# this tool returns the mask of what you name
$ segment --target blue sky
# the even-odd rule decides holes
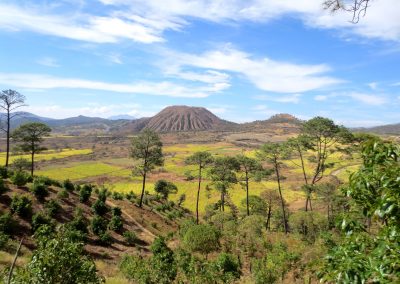
[[[322,0],[145,0],[106,0],[14,1],[0,0],[0,89],[17,89],[26,96],[28,105],[25,110],[44,116],[59,118],[80,115],[107,117],[118,114],[128,114],[138,117],[153,115],[168,105],[204,106],[222,118],[238,122],[266,119],[275,113],[289,113],[306,120],[317,115],[329,117],[346,126],[368,126],[400,122],[400,3],[396,0],[374,0],[365,17],[356,25],[349,22],[351,15],[346,13],[332,14],[322,9]]]

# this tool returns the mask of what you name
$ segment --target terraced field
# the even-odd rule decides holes
[[[63,159],[61,158],[74,156],[77,160],[64,163],[57,163],[43,167],[35,173],[59,180],[69,179],[75,181],[82,181],[97,182],[106,185],[110,190],[125,193],[133,192],[137,194],[141,192],[142,184],[140,176],[132,176],[133,161],[129,157],[117,158],[102,158],[101,154],[93,158],[86,158],[93,151],[89,149],[76,150],[72,149],[66,149],[60,152],[50,151],[38,155],[38,160]],[[165,158],[164,166],[157,169],[149,175],[145,190],[153,194],[154,183],[161,178],[174,182],[178,188],[178,192],[169,196],[171,200],[178,201],[181,195],[185,195],[186,199],[182,205],[188,209],[194,211],[196,206],[197,181],[186,181],[185,172],[190,171],[196,172],[196,166],[184,165],[185,158],[197,151],[208,151],[215,156],[222,155],[235,155],[242,153],[251,157],[256,157],[256,150],[250,149],[242,149],[232,144],[219,142],[212,144],[176,144],[163,147]],[[302,204],[305,195],[301,189],[302,179],[302,171],[300,167],[300,160],[294,157],[290,160],[284,161],[283,173],[286,178],[283,182],[283,194],[288,204],[297,203]],[[326,175],[333,174],[343,181],[347,180],[351,172],[357,169],[358,161],[350,158],[341,153],[334,153],[327,162],[335,162],[335,166],[326,170]],[[204,214],[206,205],[217,202],[220,197],[219,192],[214,189],[212,183],[205,177],[202,187],[200,202],[200,213]],[[271,179],[260,182],[250,182],[250,194],[258,195],[267,189],[276,189],[275,180]],[[236,184],[229,191],[229,198],[239,209],[243,209],[241,203],[245,196],[245,190],[241,184]],[[305,161],[306,170],[308,174],[312,174],[312,166],[306,156]]]
[[[78,156],[91,154],[93,151],[90,149],[62,149],[60,150],[48,150],[41,153],[35,155],[35,161],[44,161],[56,159],[61,159],[74,156]],[[24,158],[29,160],[31,159],[30,155],[15,155],[11,154],[10,157],[10,163],[11,163],[16,159],[20,158]],[[5,162],[6,156],[5,152],[1,152],[0,155],[0,164],[4,164]]]

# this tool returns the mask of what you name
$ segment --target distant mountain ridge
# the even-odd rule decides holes
[[[366,132],[383,135],[400,135],[400,123],[396,123],[398,124],[391,124],[378,126],[365,128],[363,127],[357,128],[353,128],[353,131],[358,132]]]
[[[203,107],[181,106],[168,106],[152,117],[133,119],[126,115],[119,115],[108,118],[80,116],[61,119],[57,119],[38,116],[31,113],[20,113],[12,122],[12,129],[26,122],[40,122],[48,124],[53,130],[53,132],[71,135],[100,134],[121,134],[125,135],[139,132],[146,128],[162,133],[175,132],[206,131],[230,131],[234,132],[253,131],[260,131],[270,128],[280,128],[285,129],[290,132],[298,130],[302,122],[293,116],[288,114],[277,114],[266,120],[262,120],[248,123],[239,124],[221,119],[210,111]],[[4,114],[0,114],[0,118],[4,119]]]

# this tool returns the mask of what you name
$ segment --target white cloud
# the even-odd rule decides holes
[[[57,61],[56,59],[49,57],[43,57],[37,60],[37,62],[38,64],[49,67],[58,67],[60,66]]]
[[[109,15],[97,15],[76,13],[71,15],[49,11],[41,6],[26,7],[8,4],[0,4],[0,28],[11,31],[26,30],[49,35],[96,43],[114,43],[124,39],[145,43],[163,42],[163,32],[167,30],[179,30],[188,25],[191,18],[223,23],[234,23],[246,21],[255,22],[265,22],[282,17],[287,16],[298,18],[311,27],[327,29],[338,29],[347,34],[354,34],[368,38],[376,38],[385,40],[400,41],[400,9],[396,9],[399,0],[385,0],[373,1],[368,10],[366,16],[356,25],[350,23],[351,13],[340,12],[333,14],[322,9],[322,1],[316,0],[250,0],[246,1],[238,0],[127,0],[99,0],[104,4],[109,5]]]
[[[176,74],[182,74],[178,72],[186,67],[205,69],[236,73],[242,75],[246,78],[258,88],[265,91],[284,93],[292,93],[305,92],[330,86],[341,82],[340,80],[332,77],[323,75],[330,70],[329,66],[323,64],[315,65],[296,64],[274,60],[266,57],[262,58],[257,58],[245,52],[235,49],[229,45],[219,50],[212,50],[199,55],[171,52],[167,53],[168,60],[164,64],[166,73],[170,73],[174,69]],[[229,77],[224,73],[224,79]],[[221,74],[217,73],[219,78],[221,79]]]
[[[300,102],[301,94],[291,94],[289,95],[282,95],[274,97],[275,96],[260,95],[255,97],[256,99],[270,101],[284,103],[292,103],[296,104]]]
[[[112,53],[107,56],[109,60],[113,63],[118,64],[123,64],[122,58],[120,54],[114,53]]]
[[[96,103],[94,104],[89,104],[83,107],[68,107],[57,105],[53,105],[35,106],[37,105],[23,107],[23,111],[30,112],[41,116],[60,119],[82,115],[93,117],[99,117],[106,118],[111,116],[125,113],[137,117],[146,117],[154,115],[155,113],[159,111],[158,109],[153,111],[149,110],[144,110],[143,106],[138,104],[121,104],[101,105]]]
[[[378,83],[376,82],[371,82],[367,84],[372,90],[376,90],[378,86]]]
[[[97,16],[80,14],[72,16],[55,14],[49,14],[39,8],[25,8],[14,5],[0,4],[0,29],[4,29],[16,31],[22,31],[26,30],[38,33],[89,42],[100,43],[114,43],[123,39],[127,39],[144,43],[163,42],[161,35],[162,31],[134,20],[123,17],[111,16]]]
[[[368,105],[378,106],[387,103],[387,99],[384,97],[379,95],[375,95],[360,93],[351,93],[347,95],[357,101],[358,101]]]
[[[324,101],[328,99],[328,96],[324,95],[318,95],[313,98],[317,101]]]
[[[172,83],[167,81],[157,82],[136,82],[129,84],[113,83],[98,81],[87,80],[76,78],[64,78],[41,74],[28,74],[6,73],[0,73],[0,84],[7,86],[32,89],[43,89],[41,90],[62,88],[67,89],[81,89],[98,90],[123,93],[166,96],[174,97],[197,98],[203,98],[211,95],[224,89],[226,86],[218,84],[205,85],[199,86],[188,86]]]

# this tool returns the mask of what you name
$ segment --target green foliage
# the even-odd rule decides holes
[[[89,200],[92,192],[92,187],[90,185],[86,184],[82,186],[79,191],[79,196],[80,202],[85,203]]]
[[[91,221],[91,229],[94,234],[98,236],[100,236],[104,234],[107,230],[108,223],[106,219],[100,216],[94,216]]]
[[[132,245],[136,244],[135,243],[138,239],[135,233],[131,231],[125,231],[123,234],[124,239],[127,244],[132,246]]]
[[[66,190],[64,189],[62,190],[57,194],[58,198],[63,199],[65,199],[69,197],[69,192]]]
[[[21,157],[18,158],[12,161],[11,168],[18,172],[20,172],[25,171],[30,169],[31,164],[28,159]]]
[[[28,195],[13,195],[11,202],[10,208],[12,213],[15,213],[24,218],[29,217],[32,213],[32,202]]]
[[[8,191],[9,188],[8,187],[2,178],[0,178],[0,195],[4,194],[7,190]]]
[[[55,200],[53,199],[51,199],[45,204],[46,212],[49,216],[53,218],[60,212],[61,208],[60,204]]]
[[[54,186],[61,187],[61,185],[59,181],[55,180],[45,176],[36,176],[34,179],[34,181],[36,181],[40,183],[45,184],[47,186]]]
[[[194,225],[186,229],[186,231],[183,236],[183,242],[184,246],[192,252],[199,252],[203,254],[207,254],[218,249],[220,246],[219,240],[220,236],[219,232],[214,226],[206,224],[201,224],[197,225]]]
[[[129,280],[134,281],[140,284],[148,284],[153,283],[151,277],[151,273],[147,263],[145,259],[141,258],[140,256],[132,255],[133,256],[124,255],[119,265],[120,270],[125,277]]]
[[[65,180],[64,180],[62,185],[64,189],[70,192],[74,191],[75,187],[73,183],[68,179],[67,179]]]
[[[286,246],[282,244],[276,244],[278,245],[273,245],[267,255],[260,259],[254,259],[253,261],[252,270],[253,278],[256,284],[264,284],[275,283],[279,281],[284,279],[284,277],[287,273],[294,265],[299,259],[299,255],[294,253],[289,252]]]
[[[110,234],[110,233],[106,231],[107,232],[105,232],[100,235],[99,236],[99,243],[104,246],[109,246],[113,243],[113,239]]]
[[[6,248],[7,245],[9,240],[9,236],[0,231],[0,249],[2,249]]]
[[[300,234],[302,234],[305,240],[310,243],[314,243],[321,233],[327,230],[328,226],[328,221],[326,217],[321,214],[317,212],[308,211],[308,212],[303,211],[299,211],[294,213],[290,217],[289,221],[292,230]]]
[[[361,213],[364,217],[372,221],[376,219],[379,223],[376,230],[372,235],[359,220],[349,215],[344,216],[340,223],[340,228],[343,234],[340,242],[331,248],[318,274],[322,281],[365,283],[373,282],[380,283],[396,283],[400,281],[400,255],[398,251],[400,244],[400,222],[398,217],[400,213],[400,165],[399,161],[400,151],[399,145],[387,142],[378,141],[374,139],[364,143],[362,149],[363,164],[359,171],[350,176],[349,185],[342,190],[350,200],[349,206],[351,210]]]
[[[164,199],[167,199],[169,194],[172,193],[176,193],[177,191],[177,187],[171,182],[161,179],[156,182],[154,188],[155,192],[156,192],[161,195]]]
[[[46,215],[45,215],[42,213],[37,213],[32,216],[32,221],[31,225],[32,227],[32,231],[34,232],[42,226],[45,225],[49,226],[48,227],[53,229],[55,226],[51,219]]]
[[[121,217],[119,216],[117,216],[113,215],[108,225],[109,229],[114,231],[117,232],[121,232],[123,228],[123,222]]]
[[[265,201],[264,199],[259,196],[253,195],[249,195],[248,201],[249,205],[249,210],[250,214],[253,214],[266,215],[268,207],[268,205]],[[241,201],[241,205],[244,207],[246,206],[247,200],[248,199],[244,199]]]
[[[37,200],[43,202],[45,199],[49,194],[47,187],[44,183],[41,183],[35,180],[31,186],[30,191],[33,193]]]
[[[149,264],[151,268],[152,279],[153,283],[158,283],[163,284],[171,283],[175,278],[177,273],[177,269],[174,257],[174,253],[166,244],[163,238],[159,237],[156,238],[151,246],[151,251],[153,255],[150,259]]]
[[[3,213],[5,214],[0,213],[0,233],[2,233],[6,235],[12,235],[16,228],[17,224],[10,213]]]
[[[8,168],[4,166],[0,166],[0,177],[3,179],[5,179],[9,177]]]
[[[107,206],[104,202],[99,199],[94,202],[96,203],[93,203],[92,208],[93,212],[98,215],[101,216],[105,215],[108,211],[108,207]]]
[[[121,193],[117,192],[113,192],[112,194],[112,198],[115,200],[122,200],[124,199],[124,195]]]
[[[239,263],[237,257],[231,254],[227,253],[221,253],[215,261],[214,264],[217,269],[217,270],[221,275],[220,277],[223,283],[229,283],[233,282],[240,277],[241,272]]]
[[[73,220],[69,222],[66,226],[69,236],[72,240],[85,242],[84,241],[86,240],[88,232],[88,222],[84,216],[83,215],[82,210],[79,209],[75,211]]]
[[[104,188],[103,188],[99,189],[99,190],[97,194],[98,196],[98,200],[99,200],[105,203],[107,198],[109,194],[108,189]]]
[[[16,171],[10,179],[13,184],[17,186],[23,186],[27,184],[29,180],[29,176],[26,172],[20,171]]]
[[[48,235],[42,234],[42,237],[38,239],[38,248],[34,251],[30,262],[17,273],[13,278],[13,283],[51,284],[55,283],[60,284],[94,284],[105,282],[97,273],[94,262],[85,256],[82,244],[71,241],[66,235],[63,228],[55,234]]]

